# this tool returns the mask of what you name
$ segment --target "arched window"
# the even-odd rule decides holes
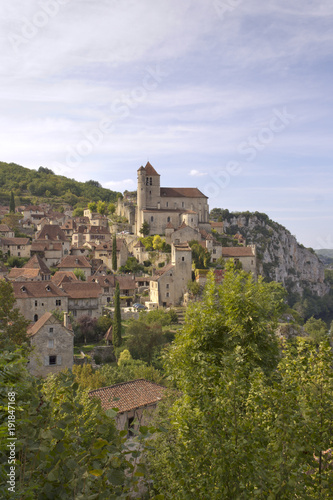
[[[34,322],[37,322],[38,320],[38,316],[36,313],[34,316]]]

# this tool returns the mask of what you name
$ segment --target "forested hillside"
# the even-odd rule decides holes
[[[78,205],[85,205],[90,201],[96,201],[101,200],[107,202],[112,202],[116,201],[118,193],[102,187],[99,182],[92,180],[85,182],[80,182],[63,176],[57,175],[50,169],[40,166],[38,170],[28,169],[14,163],[9,163],[0,162],[0,204],[9,204],[11,192],[13,192],[17,201],[23,204],[36,204],[45,201],[49,203],[67,203],[73,206]]]

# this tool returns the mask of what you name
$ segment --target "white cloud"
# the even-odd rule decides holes
[[[108,181],[103,183],[103,187],[113,190],[122,191],[127,190],[131,190],[135,188],[135,183],[133,179],[124,179],[126,180],[114,181]]]
[[[189,175],[197,177],[198,177],[209,175],[207,173],[198,171],[198,170],[193,169],[191,170]]]

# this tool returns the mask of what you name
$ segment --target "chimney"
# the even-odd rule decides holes
[[[68,328],[68,313],[66,312],[64,312],[64,327]]]

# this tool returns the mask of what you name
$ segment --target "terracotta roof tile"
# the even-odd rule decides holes
[[[4,245],[23,245],[27,245],[30,243],[30,239],[28,238],[17,238],[13,237],[15,238],[1,238],[1,243]]]
[[[160,190],[160,196],[163,197],[175,197],[196,198],[208,198],[197,188],[175,188],[161,187]]]
[[[38,269],[42,271],[42,273],[47,274],[51,274],[51,271],[42,259],[42,258],[35,254],[23,267],[25,269]]]
[[[62,259],[58,266],[60,268],[58,269],[65,268],[91,268],[91,266],[87,259],[82,255],[68,255]]]
[[[78,280],[71,282],[62,282],[61,287],[71,299],[92,298],[98,298],[101,293],[102,293],[102,289],[98,283],[85,282]]]
[[[142,379],[139,379],[128,382],[121,383],[115,385],[94,390],[89,392],[89,396],[92,398],[100,398],[102,407],[105,410],[112,408],[118,408],[120,413],[132,410],[138,408],[158,403],[164,396],[166,388],[155,383]]]
[[[67,239],[66,235],[59,225],[45,224],[41,231],[39,233],[37,239],[38,240],[42,239],[43,240],[45,239],[53,241],[67,241]]]
[[[50,280],[49,282],[39,281],[22,282],[16,281],[18,282],[12,282],[14,293],[16,299],[20,299],[36,297],[66,297],[67,295],[64,291],[59,288],[53,283]]]
[[[153,176],[159,176],[159,175],[154,168],[148,161],[144,169],[146,171],[146,175]]]
[[[227,257],[231,258],[234,257],[247,257],[249,256],[254,257],[253,248],[251,247],[223,247],[222,250],[222,258]]]

